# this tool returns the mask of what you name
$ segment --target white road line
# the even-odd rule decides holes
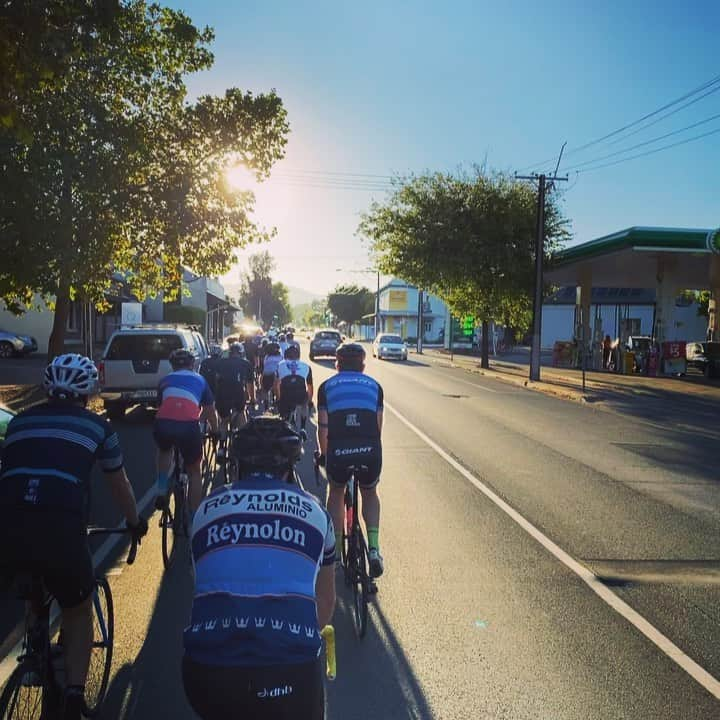
[[[20,654],[22,650],[22,640],[20,640],[8,653],[5,657],[0,660],[0,689],[4,686],[10,675],[17,665],[16,659]],[[93,564],[95,568],[102,563],[107,557],[113,548],[123,537],[122,535],[114,535],[107,538],[93,554]],[[154,483],[143,497],[137,503],[138,509],[138,513],[142,513],[155,498]],[[56,608],[50,619],[51,625],[57,621],[60,611]],[[112,571],[110,575],[118,575],[122,572]],[[123,527],[121,523],[117,528]]]
[[[466,479],[486,496],[548,551],[581,579],[597,595],[638,630],[712,695],[720,700],[720,682],[686,654],[661,632],[599,580],[598,577],[578,562],[545,535],[444,450],[428,436],[392,406],[385,402],[385,407]]]

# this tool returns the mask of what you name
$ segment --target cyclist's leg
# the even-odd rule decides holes
[[[362,501],[361,509],[367,532],[370,561],[370,573],[372,577],[379,577],[383,572],[383,560],[379,550],[380,500],[377,491],[380,475],[381,464],[379,459],[364,462],[369,470],[358,475],[358,480]]]
[[[203,442],[198,422],[185,423],[182,434],[178,438],[177,445],[184,461],[185,471],[188,477],[188,498],[190,517],[202,501],[202,483],[201,468],[203,456]]]
[[[336,553],[338,560],[342,555],[342,547],[345,516],[344,499],[345,487],[349,478],[349,474],[346,468],[341,465],[333,465],[330,460],[331,456],[328,455],[328,464],[326,468],[327,474],[329,492],[326,506],[333,522],[336,542]]]
[[[157,469],[156,486],[156,507],[158,506],[158,502],[162,502],[167,494],[169,486],[169,475],[173,457],[174,439],[169,431],[169,427],[165,421],[160,420],[155,423],[153,434],[157,449],[156,462]]]

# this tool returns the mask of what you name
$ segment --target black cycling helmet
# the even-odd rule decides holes
[[[235,342],[230,345],[229,350],[229,355],[234,356],[244,357],[245,353],[245,349],[243,345],[239,342]]]
[[[336,361],[339,370],[361,370],[364,364],[366,354],[363,346],[357,343],[344,343],[337,347],[336,354]]]
[[[286,349],[284,353],[284,358],[286,359],[295,360],[299,359],[300,355],[300,350],[298,346],[294,344],[290,344]]]
[[[193,353],[184,348],[179,348],[172,351],[169,357],[169,360],[173,370],[186,369],[192,369],[195,362],[195,357]]]
[[[266,356],[269,355],[276,355],[281,354],[281,349],[278,343],[273,341],[269,343],[266,347],[265,352]]]
[[[286,341],[289,342],[293,340],[294,339],[294,335],[293,332],[287,332],[286,335]]]
[[[240,475],[252,472],[283,472],[289,470],[301,457],[303,444],[302,435],[293,429],[286,421],[274,416],[260,416],[250,419],[248,423],[233,434],[233,455],[239,459]]]

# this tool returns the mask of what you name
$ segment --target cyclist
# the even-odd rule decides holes
[[[286,339],[288,346],[295,346],[298,351],[298,357],[300,357],[300,345],[298,341],[294,339],[294,335],[291,331],[286,334]]]
[[[300,427],[305,430],[308,413],[308,404],[313,395],[313,382],[311,368],[305,363],[299,360],[299,348],[295,345],[289,345],[284,354],[284,360],[278,364],[277,377],[275,385],[275,393],[278,400],[278,412],[282,418],[288,420],[295,409],[300,408]]]
[[[288,346],[285,333],[280,333],[278,339],[278,343],[280,347],[281,354],[284,358],[284,353]]]
[[[93,640],[93,618],[92,601],[95,578],[87,537],[91,469],[96,461],[103,470],[115,503],[124,516],[133,535],[139,540],[147,531],[147,522],[138,515],[134,493],[125,472],[119,440],[110,423],[86,408],[88,398],[97,391],[98,373],[92,360],[78,354],[64,354],[55,358],[45,369],[43,385],[49,400],[18,414],[8,425],[0,475],[0,572],[9,575],[24,571],[39,575],[61,608],[66,681],[64,720],[80,720],[84,705],[84,689]]]
[[[223,441],[229,429],[233,428],[238,422],[244,422],[245,416],[245,406],[248,399],[254,404],[255,394],[252,368],[244,356],[244,347],[237,342],[230,345],[228,357],[220,359],[216,370],[217,379],[215,392],[216,400],[216,407],[221,423],[221,434]],[[224,441],[218,452],[218,459],[224,459]]]
[[[293,465],[302,455],[302,437],[279,418],[264,416],[252,419],[234,435],[232,452],[240,460],[240,480],[217,490],[203,500],[195,516],[192,531],[192,547],[195,576],[195,586],[191,620],[184,633],[183,683],[190,705],[203,720],[239,718],[322,720],[324,711],[320,629],[331,620],[335,602],[334,564],[335,550],[332,523],[327,512],[311,494],[288,482]]]
[[[253,379],[257,379],[258,369],[258,343],[252,336],[246,336],[243,344],[245,351],[245,355],[247,360],[250,364],[253,371]]]
[[[270,392],[274,390],[275,380],[277,376],[277,369],[283,358],[281,352],[278,342],[271,342],[266,345],[263,362],[261,387],[261,391],[264,402],[265,409],[269,410],[271,404],[270,399]]]
[[[219,438],[219,425],[212,391],[204,377],[193,371],[195,356],[188,349],[180,348],[172,351],[169,359],[173,371],[160,381],[158,392],[160,403],[156,416],[153,435],[157,446],[157,465],[158,473],[155,503],[157,510],[164,507],[169,486],[169,473],[173,458],[173,447],[177,447],[182,455],[189,482],[189,506],[191,513],[198,507],[202,494],[201,465],[203,454],[203,444],[199,421],[207,420],[214,436]]]
[[[222,357],[222,346],[218,344],[213,344],[209,346],[210,356],[202,361],[198,372],[205,378],[214,394],[216,393],[217,368]]]
[[[344,489],[350,477],[348,467],[362,465],[369,469],[356,475],[361,492],[363,517],[367,529],[370,571],[372,578],[381,576],[385,568],[379,549],[380,502],[377,492],[382,462],[381,434],[383,419],[383,390],[377,381],[365,374],[365,352],[361,344],[345,343],[338,347],[336,353],[336,367],[339,372],[320,385],[317,398],[319,463],[326,464],[329,483],[328,509],[335,525],[336,544],[339,553],[342,543]]]

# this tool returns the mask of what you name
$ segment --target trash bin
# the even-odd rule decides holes
[[[624,359],[623,370],[624,374],[632,374],[634,369],[635,359],[635,353],[632,351],[626,351],[624,354]]]

